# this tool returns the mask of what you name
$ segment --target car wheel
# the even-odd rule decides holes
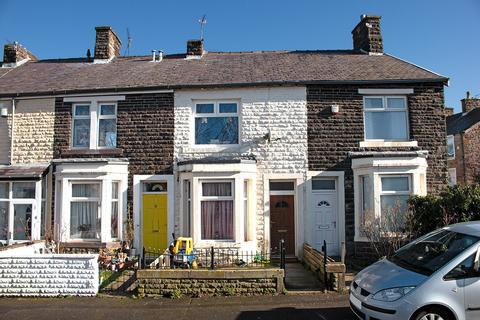
[[[418,313],[414,319],[417,320],[454,320],[451,316],[449,312],[444,310],[444,309],[436,307],[430,307],[425,309]]]

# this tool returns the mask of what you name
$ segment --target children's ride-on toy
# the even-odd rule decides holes
[[[176,267],[187,268],[191,268],[192,264],[195,260],[195,256],[193,250],[193,239],[188,237],[183,237],[175,238],[175,235],[173,234],[174,241],[170,244],[169,249],[171,257],[171,266]]]

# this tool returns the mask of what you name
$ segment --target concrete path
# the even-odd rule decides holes
[[[40,320],[103,320],[111,319],[118,320],[136,319],[141,320],[249,320],[352,320],[356,319],[348,306],[348,295],[326,294],[320,293],[318,294],[243,297],[182,298],[174,300],[164,298],[156,299],[141,299],[102,297],[86,298],[60,298],[24,299],[0,298],[0,320],[21,320],[25,319]]]
[[[295,263],[287,263],[285,266],[285,285],[287,290],[292,291],[323,291],[324,287],[322,283],[317,279],[311,271],[305,269],[301,263],[297,262]]]

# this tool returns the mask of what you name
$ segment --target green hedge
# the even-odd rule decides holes
[[[461,222],[476,220],[480,220],[480,185],[465,186],[457,185],[452,187],[448,187],[438,196],[429,195],[425,196],[412,196],[409,200],[409,205],[410,213],[407,220],[408,228],[415,237],[429,232],[446,225]]]

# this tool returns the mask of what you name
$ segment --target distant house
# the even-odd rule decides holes
[[[467,97],[461,100],[462,106],[462,113],[452,114],[447,117],[447,146],[448,162],[449,184],[453,185],[458,184],[476,184],[480,183],[480,98],[471,98],[467,91]]]
[[[300,257],[304,241],[319,249],[325,240],[330,255],[340,255],[342,242],[346,244],[348,254],[361,256],[368,251],[368,244],[361,231],[368,211],[381,219],[397,201],[403,205],[410,194],[436,193],[443,187],[446,175],[445,121],[443,94],[447,78],[385,53],[378,16],[363,16],[353,31],[353,49],[314,51],[206,52],[203,40],[188,40],[187,53],[128,57],[119,57],[120,41],[111,27],[97,27],[94,58],[37,60],[18,44],[5,46],[4,66],[0,71],[0,101],[6,118],[0,118],[0,156],[3,164],[0,168],[0,225],[7,231],[1,235],[0,241],[8,243],[26,240],[15,230],[25,220],[33,238],[42,238],[45,228],[66,245],[102,247],[124,239],[127,219],[132,218],[135,248],[166,248],[172,233],[193,237],[195,247],[233,247],[251,251],[276,250],[281,239],[285,240],[288,255]]]

